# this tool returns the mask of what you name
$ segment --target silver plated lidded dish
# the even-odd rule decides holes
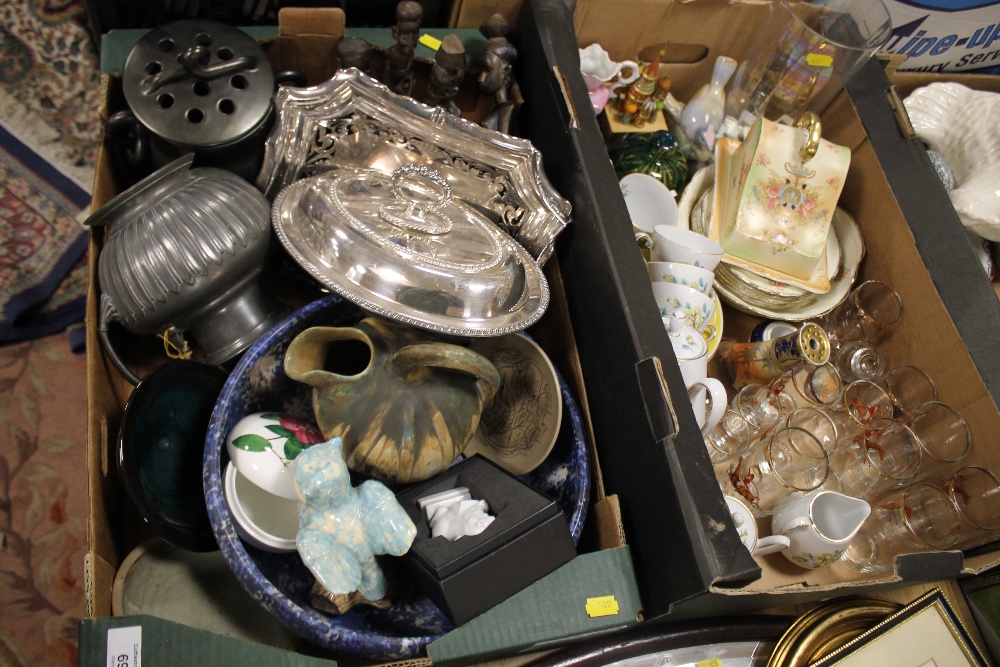
[[[255,185],[270,199],[291,183],[335,168],[350,167],[375,170],[388,175],[404,165],[423,165],[433,168],[447,181],[452,193],[521,244],[541,267],[552,253],[555,237],[568,225],[572,206],[552,186],[543,171],[541,153],[527,140],[488,129],[405,96],[395,94],[379,82],[354,68],[347,68],[320,85],[308,87],[282,86],[274,98],[277,118],[266,143],[264,162]]]
[[[444,173],[424,164],[406,164],[387,174],[379,170],[347,167],[335,168],[286,186],[276,197],[272,209],[272,224],[280,241],[294,260],[320,283],[373,313],[425,329],[460,336],[496,336],[522,330],[540,319],[550,299],[548,283],[531,254],[472,205],[455,196]]]

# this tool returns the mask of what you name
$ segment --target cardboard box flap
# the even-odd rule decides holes
[[[572,637],[589,636],[630,626],[640,621],[641,604],[628,546],[580,555],[554,572],[493,608],[428,645],[428,653],[434,665],[480,663],[485,660]]]
[[[982,269],[947,193],[932,167],[924,146],[918,139],[907,139],[898,125],[894,113],[884,100],[891,85],[875,60],[868,62],[846,86],[863,122],[874,151],[892,191],[913,190],[921,193],[921,198],[902,198],[896,203],[915,234],[917,248],[950,317],[964,342],[995,405],[1000,406],[1000,335],[1000,302],[988,280],[983,279]]]

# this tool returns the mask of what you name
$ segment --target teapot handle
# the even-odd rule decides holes
[[[135,168],[144,164],[149,153],[149,138],[145,128],[130,110],[122,110],[111,115],[106,122],[106,132],[120,147],[129,166]]]
[[[393,357],[393,368],[401,375],[407,375],[428,367],[443,368],[471,375],[478,380],[484,403],[488,403],[499,389],[500,383],[499,373],[491,362],[481,354],[457,345],[437,343],[416,343],[402,348]]]

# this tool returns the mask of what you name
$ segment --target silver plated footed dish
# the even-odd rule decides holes
[[[453,194],[524,246],[540,267],[551,255],[555,238],[570,223],[571,205],[552,187],[543,170],[541,154],[529,141],[491,130],[405,96],[394,94],[388,88],[355,68],[347,68],[320,85],[308,87],[282,86],[274,98],[277,118],[266,143],[264,161],[255,185],[270,199],[295,181],[343,166],[376,170],[388,175],[404,165],[426,165],[438,171],[445,178]]]
[[[394,320],[441,333],[466,336],[497,336],[525,329],[541,317],[551,297],[545,277],[528,251],[494,224],[475,207],[455,196],[444,173],[426,165],[406,164],[387,175],[380,170],[342,167],[297,181],[279,192],[272,208],[272,221],[277,237],[294,260],[322,284],[365,309]]]

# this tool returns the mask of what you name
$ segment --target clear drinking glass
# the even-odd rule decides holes
[[[916,479],[926,480],[939,473],[945,468],[963,459],[970,450],[972,437],[970,427],[958,411],[945,403],[938,401],[930,401],[917,408],[906,421],[916,437],[921,448],[922,456],[921,464]]]
[[[749,56],[738,68],[726,97],[726,116],[745,126],[752,125],[756,117],[762,114],[770,120],[793,122],[806,110],[821,112],[859,67],[889,39],[892,21],[881,0],[806,0],[798,3],[782,0],[771,4],[771,15],[759,31],[749,51]]]
[[[831,456],[836,449],[839,438],[839,431],[835,421],[830,416],[827,411],[816,407],[807,406],[796,409],[787,416],[784,422],[785,426],[802,428],[810,432],[816,437]]]
[[[872,344],[865,341],[848,341],[841,345],[831,358],[831,362],[835,365],[843,381],[848,383],[857,380],[877,381],[886,371],[886,365],[883,355]]]
[[[938,400],[938,394],[936,386],[929,376],[921,369],[912,365],[902,365],[891,370],[884,377],[879,380],[879,384],[885,388],[891,399],[897,414],[909,416],[919,407],[928,402]]]
[[[710,459],[714,464],[725,463],[749,451],[757,442],[757,431],[738,411],[727,407],[720,422],[703,437],[710,455]]]
[[[851,292],[845,301],[828,314],[819,319],[817,323],[824,329],[835,349],[848,341],[861,340],[877,346],[891,331],[903,316],[903,305],[901,297],[888,284],[875,280],[869,280],[861,283]]]
[[[786,414],[799,407],[814,407],[827,408],[836,407],[841,402],[843,386],[839,373],[833,365],[826,363],[821,365],[802,364],[786,372],[771,382],[769,386],[777,398]]]
[[[894,414],[891,398],[885,390],[879,385],[867,380],[858,380],[848,384],[843,393],[843,398],[839,406],[828,408],[828,412],[838,427],[840,441],[835,449],[843,445],[860,442],[866,427],[875,417],[890,417]]]
[[[956,548],[969,549],[997,538],[997,533],[1000,529],[1000,478],[990,470],[977,466],[967,466],[960,469],[940,484],[948,493],[958,510],[961,518],[959,533],[956,543]]]
[[[829,473],[829,456],[818,439],[807,430],[796,427],[783,427],[774,432],[767,441],[740,456],[727,467],[720,481],[727,495],[738,494],[747,501],[756,515],[768,515],[788,495],[797,492],[808,492],[818,488],[825,482]]]
[[[887,494],[873,504],[872,513],[855,535],[841,560],[850,567],[864,573],[892,571],[896,555],[935,550],[948,550],[955,546],[959,533],[960,514],[946,491],[934,484],[918,483]]]
[[[876,417],[869,422],[858,439],[847,444],[842,437],[837,450],[830,457],[831,475],[823,487],[851,496],[870,500],[888,491],[910,483],[921,467],[922,453],[916,437],[906,424],[887,417]]]

